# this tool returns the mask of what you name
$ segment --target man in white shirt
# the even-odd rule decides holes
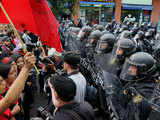
[[[25,42],[25,44],[31,44],[31,39],[28,34],[28,31],[26,30],[24,30],[22,37]]]
[[[86,80],[83,75],[79,72],[80,56],[77,54],[73,52],[69,53],[67,53],[64,57],[64,69],[66,72],[69,78],[70,78],[75,82],[77,89],[75,99],[75,101],[80,102],[84,102],[85,95],[86,91]]]

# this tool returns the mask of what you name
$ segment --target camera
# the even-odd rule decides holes
[[[60,70],[58,70],[60,69],[56,70],[54,74],[47,75],[44,79],[45,83],[44,84],[44,92],[47,94],[51,94],[51,92],[50,88],[48,84],[48,81],[56,75],[66,76],[67,75],[64,71],[64,69]]]
[[[46,58],[41,59],[43,58],[39,58],[39,59],[41,63],[46,65],[50,64],[54,64],[54,58],[52,57],[44,57]]]
[[[38,114],[38,117],[40,117],[44,119],[44,120],[48,119],[46,120],[53,120],[53,117],[49,111],[47,111],[48,105],[44,107],[40,106],[37,110]]]

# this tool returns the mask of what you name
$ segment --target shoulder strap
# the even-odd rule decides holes
[[[72,110],[67,110],[69,109],[65,110],[64,111],[72,115],[74,119],[75,120],[82,120],[79,114]]]

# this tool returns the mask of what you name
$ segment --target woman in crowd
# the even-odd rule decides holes
[[[33,55],[31,53],[27,53],[24,58],[25,64],[22,69],[18,77],[16,75],[16,70],[15,72],[13,65],[11,68],[11,65],[6,66],[6,70],[2,71],[1,67],[0,69],[0,73],[4,78],[7,84],[8,81],[9,89],[4,97],[1,98],[0,103],[0,114],[2,114],[5,110],[10,107],[12,103],[13,104],[16,99],[18,99],[19,96],[24,87],[25,82],[28,76],[29,72],[32,67],[32,64],[35,63],[35,59]],[[3,73],[7,72],[6,73],[6,74]],[[14,79],[15,77],[16,79],[16,80]]]
[[[6,94],[6,93],[10,87],[17,77],[18,73],[17,65],[16,62],[18,58],[18,56],[16,55],[12,55],[14,56],[8,57],[3,58],[1,62],[5,64],[0,64],[1,69],[0,70],[0,74],[4,79],[6,82],[6,92],[1,96],[5,96]],[[20,98],[18,99],[9,107],[11,111],[12,116],[14,116],[16,120],[21,120],[22,118],[22,113],[21,115],[22,108],[21,110],[22,106],[21,108],[22,104],[22,100]]]
[[[8,107],[7,111],[6,109],[4,113],[3,111],[3,113],[0,117],[0,120],[9,120],[7,119],[13,120],[16,118],[12,117],[11,112],[11,111]],[[6,86],[6,82],[0,75],[0,100],[3,99],[3,94],[7,91],[5,90]]]

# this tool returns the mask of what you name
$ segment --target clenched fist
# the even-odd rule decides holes
[[[27,52],[24,57],[24,59],[25,65],[23,65],[29,69],[31,69],[33,67],[33,63],[34,65],[36,60],[35,57],[32,53],[28,52]]]

